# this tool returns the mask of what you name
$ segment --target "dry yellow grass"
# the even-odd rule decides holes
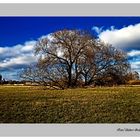
[[[78,89],[56,90],[46,90],[42,87],[36,86],[0,86],[0,122],[3,123],[140,123],[140,87],[109,87],[95,88],[91,88],[83,89],[85,88]]]

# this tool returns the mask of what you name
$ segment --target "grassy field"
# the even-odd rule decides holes
[[[0,123],[140,123],[140,87],[116,87],[84,89],[78,89],[56,90],[45,90],[41,87],[35,86],[31,87],[17,86],[0,86]]]

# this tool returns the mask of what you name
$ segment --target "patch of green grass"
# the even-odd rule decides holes
[[[78,89],[56,90],[45,90],[41,87],[35,86],[29,87],[31,86],[0,86],[0,123],[140,123],[140,87],[111,87],[84,89]]]

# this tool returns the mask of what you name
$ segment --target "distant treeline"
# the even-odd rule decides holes
[[[1,80],[0,83],[1,85],[6,84],[25,84],[26,82],[27,81],[22,81],[10,80]]]

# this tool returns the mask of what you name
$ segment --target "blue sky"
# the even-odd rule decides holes
[[[39,38],[53,32],[63,29],[80,29],[87,30],[92,33],[105,42],[111,44],[115,47],[123,50],[128,54],[129,60],[132,66],[132,69],[138,71],[140,74],[140,17],[0,17],[0,72],[6,80],[14,79],[13,80],[19,79],[18,74],[22,69],[26,67],[30,64],[36,62],[36,58],[33,54],[33,47],[37,40]]]

